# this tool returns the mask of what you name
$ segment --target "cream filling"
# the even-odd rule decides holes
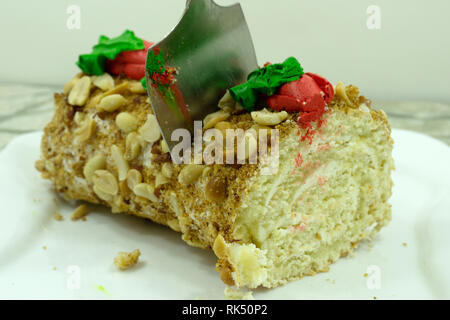
[[[380,121],[373,120],[369,114],[355,109],[347,114],[337,111],[327,115],[327,123],[320,133],[314,137],[312,146],[305,142],[300,142],[295,129],[288,137],[280,141],[280,166],[277,175],[258,175],[248,195],[245,207],[240,208],[234,233],[235,238],[243,240],[243,244],[234,243],[230,245],[231,261],[235,270],[234,277],[238,284],[254,287],[262,284],[269,287],[315,272],[327,270],[329,264],[350,250],[356,242],[371,235],[380,228],[375,227],[379,222],[383,226],[390,218],[390,205],[386,202],[390,195],[390,172],[393,167],[389,137],[389,132]],[[295,171],[295,158],[299,151],[304,161]]]

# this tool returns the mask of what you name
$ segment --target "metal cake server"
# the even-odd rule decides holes
[[[248,74],[258,67],[255,51],[249,30],[241,7],[238,3],[228,7],[219,6],[212,0],[188,0],[182,18],[173,30],[161,41],[150,48],[147,57],[147,66],[155,57],[155,53],[162,53],[165,67],[172,67],[176,69],[175,81],[169,88],[160,86],[153,76],[146,71],[146,77],[149,96],[164,139],[171,151],[178,142],[171,139],[172,133],[175,129],[183,128],[189,130],[192,135],[194,120],[202,120],[207,114],[217,111],[217,103],[229,88],[245,81]]]

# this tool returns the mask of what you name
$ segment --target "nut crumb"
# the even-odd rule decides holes
[[[47,246],[43,246],[42,248],[43,250],[47,250]]]
[[[83,204],[79,206],[78,206],[72,214],[71,216],[71,220],[76,221],[76,220],[84,218],[83,220],[85,221],[85,217],[89,212],[87,205]]]
[[[114,263],[119,270],[124,270],[128,269],[133,266],[137,263],[141,253],[139,249],[135,249],[135,250],[129,253],[127,252],[119,252],[115,258]]]
[[[63,216],[58,212],[55,212],[53,215],[54,220],[58,221],[62,221],[63,220]]]
[[[405,247],[407,247],[407,243],[405,242],[404,242],[401,244]]]
[[[364,277],[368,277],[368,273],[364,273],[363,275]]]
[[[252,291],[245,291],[237,288],[227,287],[226,287],[224,291],[224,295],[226,300],[254,300],[253,293]]]

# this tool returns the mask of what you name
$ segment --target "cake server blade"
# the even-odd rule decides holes
[[[161,41],[152,46],[148,51],[146,69],[147,90],[156,117],[160,126],[162,135],[173,157],[172,149],[178,143],[178,139],[172,142],[172,133],[177,129],[187,129],[193,135],[194,120],[202,120],[207,114],[217,111],[217,103],[229,88],[245,81],[248,74],[258,67],[256,56],[251,36],[241,7],[238,3],[228,7],[223,7],[210,0],[188,0],[182,18],[173,30]],[[158,56],[162,58],[165,68],[169,70],[175,70],[173,82],[169,85],[162,85],[161,81],[148,71],[148,67]]]

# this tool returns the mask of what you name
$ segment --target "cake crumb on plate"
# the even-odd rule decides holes
[[[58,221],[62,221],[63,220],[63,216],[58,212],[55,212],[53,215],[54,220]]]
[[[252,291],[247,291],[236,288],[230,287],[226,287],[224,291],[224,295],[226,300],[254,300],[253,293]]]
[[[114,263],[119,270],[124,270],[128,269],[133,266],[137,263],[141,253],[139,249],[135,249],[135,250],[129,253],[127,252],[119,252],[115,258]]]
[[[71,220],[75,221],[81,219],[85,220],[86,219],[82,219],[89,213],[88,206],[84,204],[81,204],[83,205],[78,206],[72,214],[71,216]]]

